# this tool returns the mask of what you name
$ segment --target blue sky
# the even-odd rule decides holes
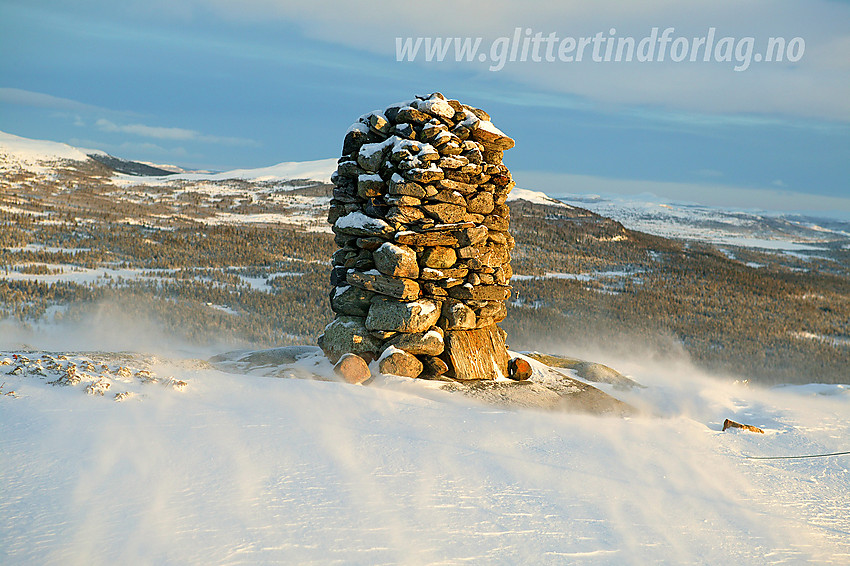
[[[345,129],[362,113],[435,90],[490,111],[495,123],[518,142],[505,158],[521,186],[556,194],[590,192],[652,192],[671,199],[750,208],[850,211],[850,3],[835,1],[786,2],[650,0],[637,4],[618,2],[491,2],[419,3],[315,1],[307,4],[262,0],[39,1],[0,0],[0,131],[102,150],[127,158],[218,170],[338,156]],[[713,26],[718,37],[754,37],[754,52],[760,52],[769,37],[803,38],[806,50],[797,62],[751,63],[747,71],[733,71],[737,61],[683,61],[625,62],[583,62],[507,62],[500,71],[489,71],[492,61],[396,61],[395,37],[481,37],[484,53],[496,38],[512,36],[517,27],[560,38],[605,35],[644,37],[654,28],[674,27],[671,37],[702,37]]]

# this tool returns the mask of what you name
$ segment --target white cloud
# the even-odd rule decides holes
[[[850,19],[850,3],[827,0],[714,0],[710,2],[683,2],[679,0],[646,0],[641,2],[564,0],[492,0],[486,3],[456,2],[448,6],[386,0],[373,0],[368,3],[313,0],[309,3],[278,0],[182,0],[129,0],[118,5],[101,0],[107,10],[121,10],[132,20],[194,22],[212,17],[242,26],[279,21],[283,25],[298,25],[306,36],[357,51],[368,51],[385,58],[387,73],[401,65],[414,65],[438,81],[440,69],[453,70],[490,80],[496,87],[517,92],[516,104],[530,105],[523,88],[573,99],[569,104],[649,110],[647,116],[659,116],[661,112],[705,114],[724,117],[798,118],[845,123],[850,121],[850,33],[845,23]],[[487,72],[490,63],[396,63],[395,58],[395,37],[482,37],[485,48],[494,38],[511,35],[516,27],[564,36],[587,37],[616,28],[618,36],[644,37],[653,28],[675,27],[675,37],[703,37],[711,26],[717,28],[718,37],[755,37],[754,51],[762,51],[769,37],[804,38],[805,54],[798,63],[751,63],[747,71],[735,72],[733,63],[701,62],[663,63],[509,63],[498,73]],[[237,51],[253,54],[257,46],[242,43]],[[216,39],[215,49],[230,47],[229,43]]]
[[[498,77],[536,88],[579,97],[603,105],[651,106],[674,110],[719,114],[763,114],[845,121],[850,120],[850,61],[847,57],[850,35],[842,22],[850,20],[850,4],[820,0],[802,3],[791,0],[719,0],[701,3],[660,0],[628,3],[617,0],[601,0],[591,3],[575,0],[528,0],[521,2],[494,0],[486,4],[463,2],[432,10],[416,2],[375,1],[368,3],[315,0],[309,3],[293,3],[274,0],[245,0],[236,4],[223,0],[194,0],[194,11],[213,12],[228,20],[246,22],[277,19],[298,23],[308,36],[380,54],[395,64],[395,37],[420,36],[483,37],[485,45],[498,36],[510,36],[516,26],[564,36],[590,36],[616,27],[619,35],[630,35],[639,40],[653,28],[675,27],[675,35],[691,38],[705,36],[709,27],[716,27],[718,36],[754,37],[756,52],[770,37],[805,38],[805,56],[797,63],[752,63],[746,71],[734,72],[734,63],[666,63],[508,63]],[[427,69],[458,68],[486,75],[489,63],[423,63]]]
[[[151,138],[175,140],[183,140],[194,139],[200,135],[196,131],[178,128],[154,127],[138,124],[122,125],[118,125],[106,119],[101,118],[96,121],[95,125],[101,130],[107,132],[119,132],[128,133]]]
[[[15,88],[0,87],[0,103],[25,106],[56,109],[59,110],[79,112],[102,112],[107,110],[96,106],[87,104],[74,100],[55,96],[38,92]]]
[[[162,127],[139,124],[132,124],[120,125],[101,117],[95,123],[96,127],[102,131],[112,133],[123,133],[156,139],[184,141],[194,141],[225,145],[246,146],[259,145],[256,141],[243,138],[206,135],[194,130],[172,127]]]
[[[99,118],[94,121],[94,126],[101,131],[112,133],[124,133],[148,138],[177,141],[191,141],[232,146],[260,146],[257,141],[244,138],[208,135],[194,130],[174,127],[150,126],[138,123],[128,124],[120,124],[115,121],[116,117],[127,119],[138,115],[133,112],[116,111],[66,98],[38,92],[15,88],[0,87],[0,103],[23,106],[54,109],[60,111],[56,115],[70,119],[76,127],[86,126],[83,114],[91,118],[95,115],[108,115],[114,119]]]

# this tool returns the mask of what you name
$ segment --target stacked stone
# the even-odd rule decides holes
[[[506,317],[505,301],[510,295],[510,252],[515,244],[508,231],[510,213],[505,199],[514,185],[502,159],[503,151],[514,146],[514,141],[492,125],[488,113],[435,93],[367,114],[347,130],[337,170],[331,178],[335,186],[329,214],[339,249],[333,254],[330,301],[336,316],[318,342],[332,363],[351,352],[369,361],[378,359],[381,373],[427,378],[491,379],[509,375],[504,332],[495,325]]]

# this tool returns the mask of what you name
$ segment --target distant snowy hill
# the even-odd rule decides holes
[[[46,167],[65,161],[88,162],[93,160],[102,164],[117,172],[133,175],[160,176],[171,175],[172,171],[156,167],[152,165],[119,158],[97,149],[86,149],[74,147],[64,143],[29,139],[0,131],[0,170],[8,170],[17,167],[30,172],[42,172],[47,171]]]
[[[255,181],[308,180],[329,183],[331,174],[336,170],[337,160],[332,158],[311,161],[297,162],[284,162],[267,167],[251,169],[239,169],[218,173],[184,173],[175,175],[171,178],[191,181],[239,179]]]
[[[203,172],[192,172],[173,165],[163,165],[134,161],[113,156],[100,150],[77,148],[67,144],[43,140],[33,140],[0,131],[0,167],[7,169],[16,166],[31,171],[42,171],[44,165],[53,164],[62,160],[67,160],[87,162],[92,159],[112,169],[117,173],[136,178],[136,182],[144,184],[161,183],[166,175],[169,179],[189,181],[216,181],[234,179],[260,182],[271,181],[306,180],[327,183],[337,164],[337,159],[324,159],[300,162],[284,162],[266,167],[251,169],[238,169],[219,173]]]
[[[830,249],[850,249],[850,221],[833,218],[791,212],[785,213],[714,207],[672,201],[648,194],[631,196],[617,195],[569,194],[559,199],[621,222],[627,228],[664,237],[700,241],[722,246],[731,246],[789,252],[813,252]]]
[[[87,154],[90,158],[103,164],[117,172],[133,175],[148,176],[158,176],[158,177],[171,175],[174,173],[168,170],[159,168],[148,164],[118,158],[105,153],[97,151],[93,152]]]
[[[25,138],[3,132],[0,132],[0,167],[6,168],[10,165],[17,165],[23,168],[27,169],[42,163],[54,163],[60,160],[88,161],[89,157],[81,150],[66,144],[43,140],[37,140]]]
[[[551,197],[542,192],[519,188],[514,188],[508,196],[507,201],[510,202],[522,200],[536,204],[540,204],[572,208],[571,206],[561,201]]]

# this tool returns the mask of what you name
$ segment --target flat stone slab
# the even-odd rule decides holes
[[[462,383],[446,383],[440,388],[446,391],[457,392],[484,403],[510,408],[524,408],[585,413],[615,416],[629,416],[638,413],[635,408],[592,386],[563,375],[563,383],[555,384],[549,382],[545,384],[532,381],[509,382],[503,381],[485,381]]]
[[[460,380],[494,380],[508,377],[508,365],[509,359],[504,339],[495,325],[473,330],[446,330],[445,335],[445,350],[449,356],[453,370],[453,377]]]
[[[420,297],[420,288],[418,283],[412,279],[388,276],[377,271],[371,272],[360,272],[350,269],[347,273],[346,278],[346,282],[365,290],[404,300],[412,300]]]
[[[643,388],[646,387],[610,367],[597,363],[569,357],[545,354],[534,352],[523,352],[524,356],[538,361],[551,367],[571,369],[580,377],[595,383],[604,383],[614,385],[615,389],[626,390],[636,387]]]
[[[213,364],[228,362],[236,362],[253,367],[286,365],[293,364],[304,358],[322,354],[321,349],[316,346],[298,345],[259,350],[239,350],[228,352],[211,357],[208,361]]]
[[[608,416],[630,416],[638,413],[635,408],[587,383],[569,376],[558,369],[535,361],[533,365],[533,373],[530,380],[521,382],[493,380],[459,382],[455,381],[433,381],[422,379],[409,379],[406,383],[423,386],[425,390],[439,389],[448,393],[459,394],[482,403],[510,409],[531,409],[574,412]],[[325,381],[335,380],[331,367],[319,348],[312,346],[291,346],[257,351],[241,350],[213,356],[209,361],[214,367],[230,373],[260,375],[270,377],[313,379]],[[415,393],[419,388],[405,386],[404,390]],[[322,375],[324,366],[326,375]]]

